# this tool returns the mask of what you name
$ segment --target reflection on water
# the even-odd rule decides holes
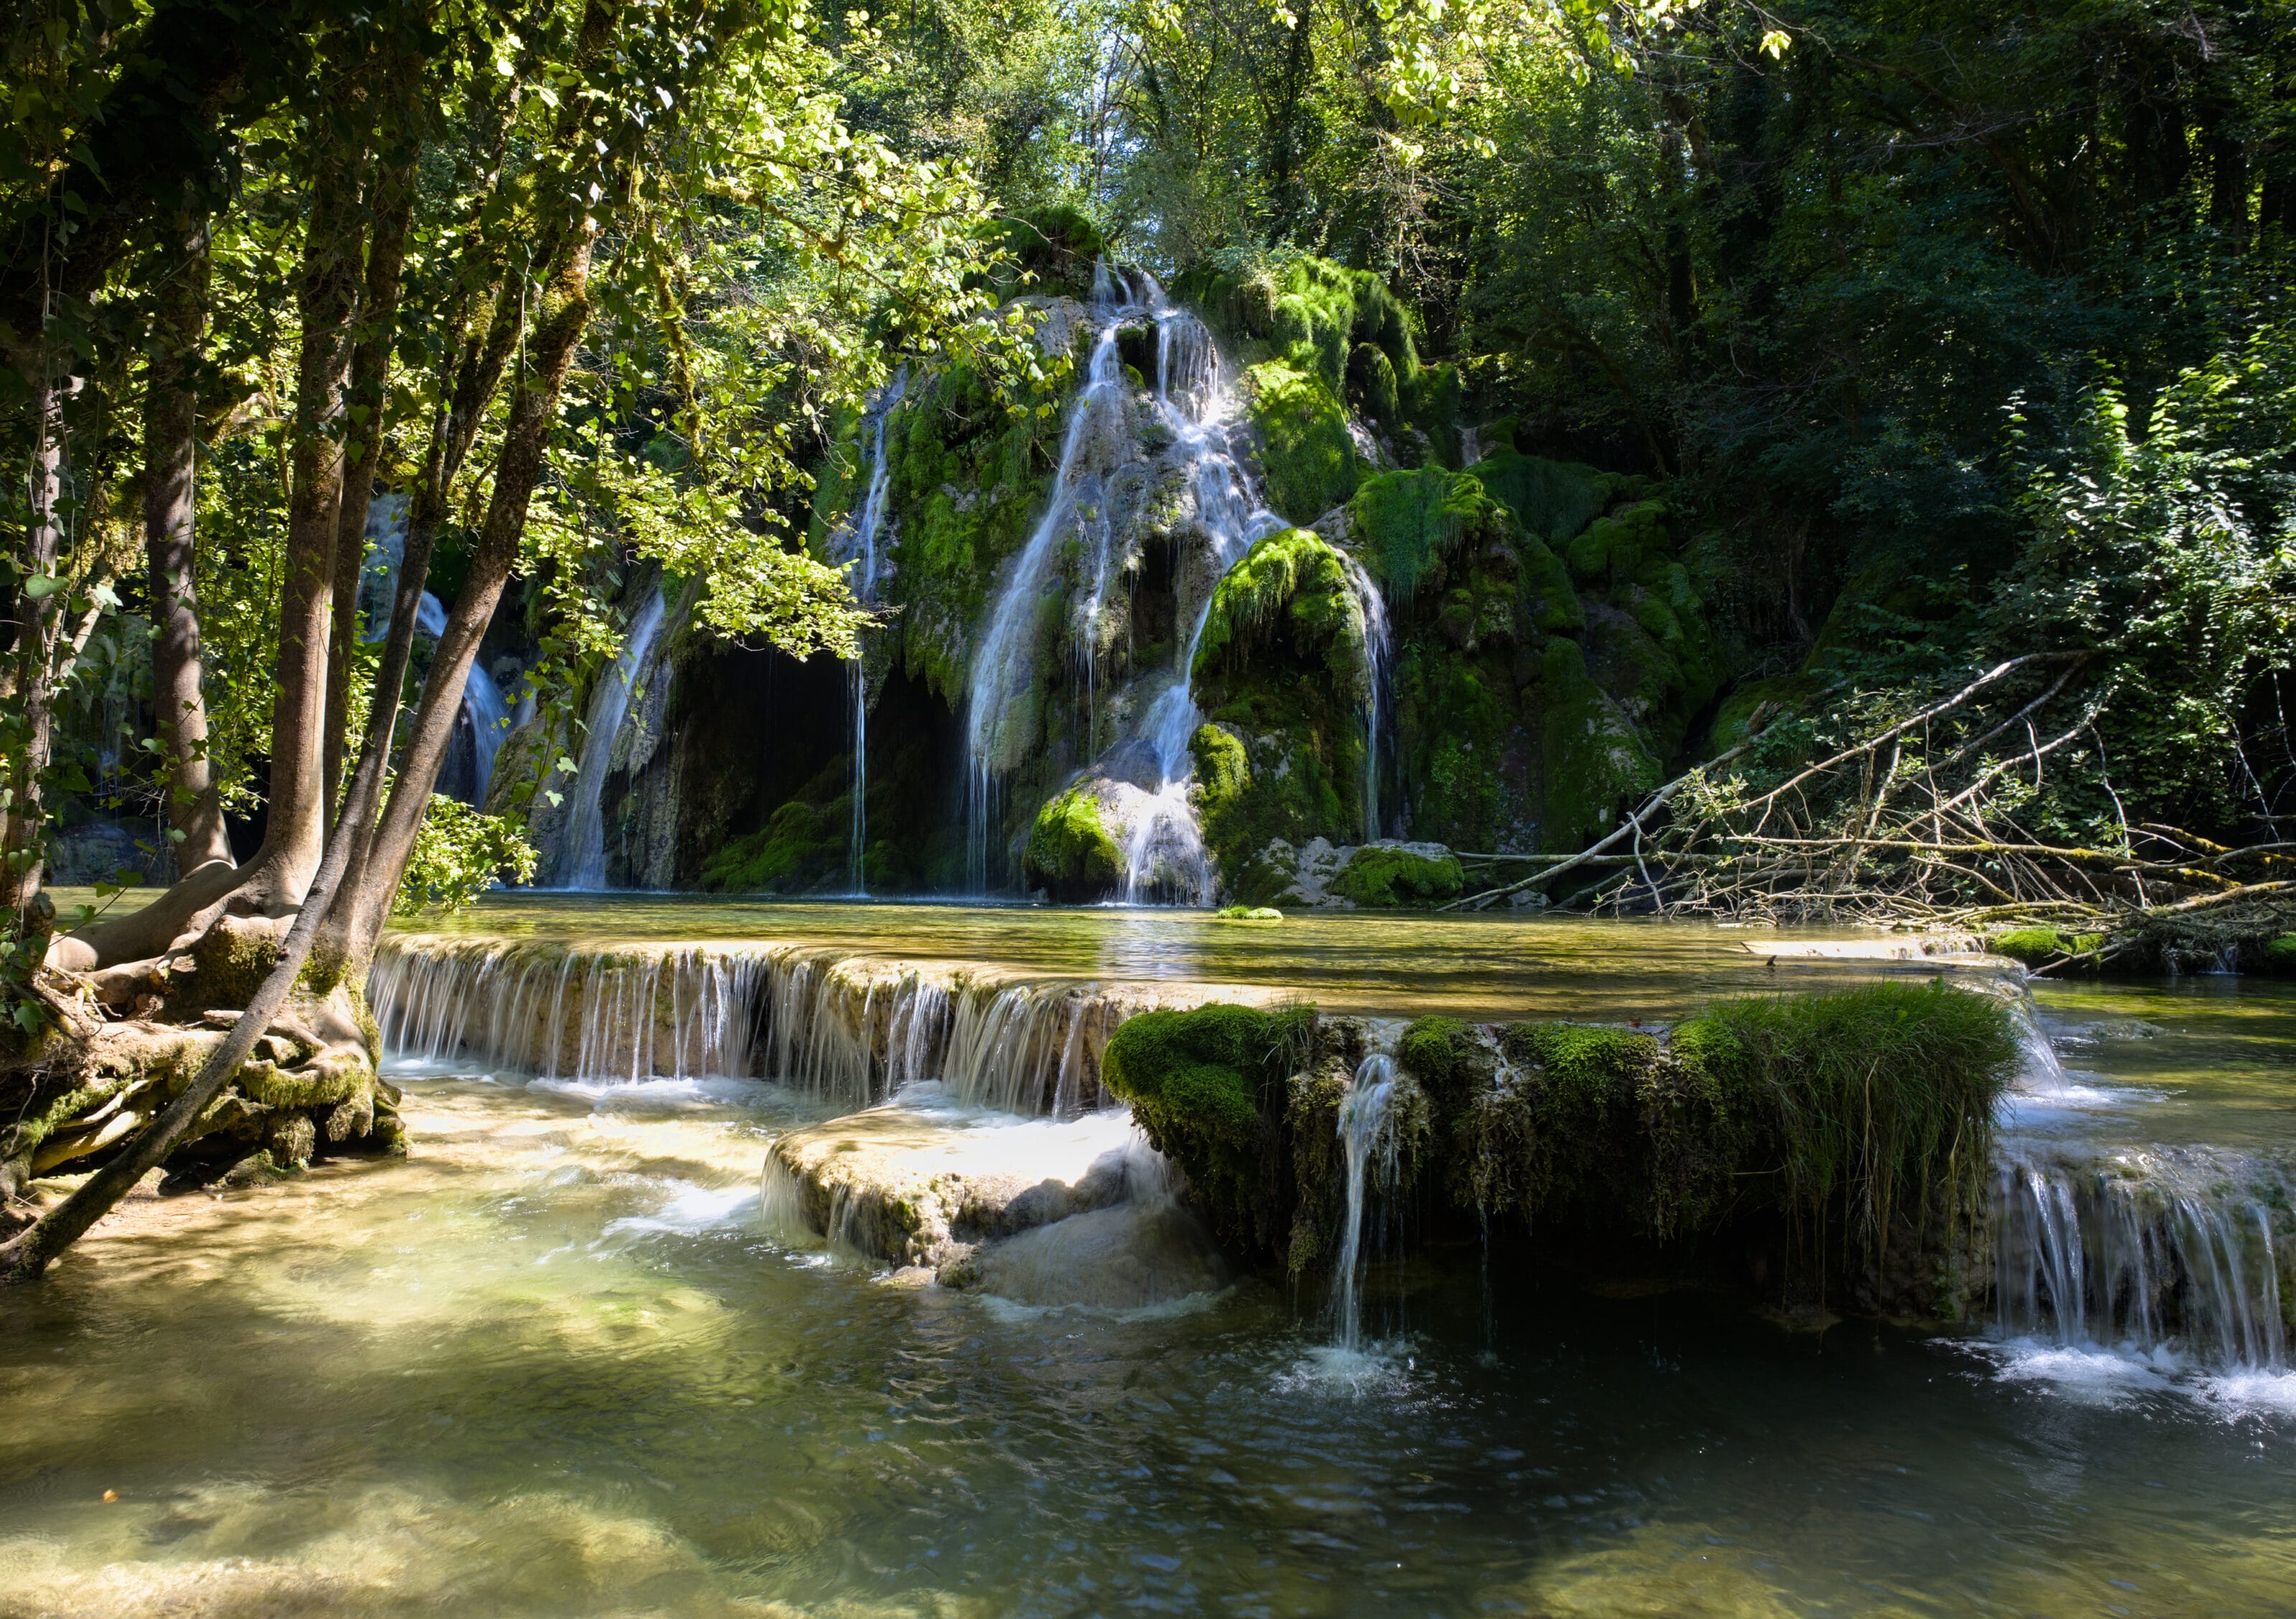
[[[1704,1295],[1608,1298],[1532,1282],[1499,1250],[1487,1288],[1472,1251],[1367,1268],[1387,1336],[1343,1362],[1328,1350],[1321,1296],[1248,1281],[1188,1312],[1042,1311],[905,1283],[768,1232],[755,1197],[767,1142],[819,1115],[775,1088],[734,1080],[526,1086],[409,1076],[410,1161],[332,1165],[278,1187],[125,1209],[47,1282],[0,1311],[0,1615],[1070,1615],[1127,1611],[1328,1615],[2284,1614],[2296,1582],[2296,1419],[2279,1378],[2070,1346],[1923,1338],[1858,1322],[1797,1336]],[[1343,917],[1237,930],[1199,919],[947,909],[518,903],[476,926],[668,938],[852,936],[856,948],[1020,961],[1036,971],[1303,983],[1329,1005],[1657,1017],[1769,974],[1710,930]],[[2041,993],[2046,1024],[2140,1022],[2067,1045],[2071,1081],[2100,1096],[2081,1128],[2144,1139],[2161,1117],[2244,1123],[2253,1146],[2283,1142],[2289,998],[2085,988]]]
[[[1290,916],[1279,926],[1239,926],[1187,910],[746,901],[671,895],[602,896],[498,893],[460,918],[406,923],[408,931],[603,947],[645,942],[790,943],[906,961],[980,963],[1031,974],[1100,981],[1181,981],[1283,986],[1334,1013],[1406,1015],[1437,1012],[1472,1018],[1582,1017],[1612,1019],[1674,1018],[1711,995],[1835,980],[1876,970],[1875,964],[1813,959],[1769,962],[1747,952],[1744,934],[1718,928],[1487,914],[1309,913]]]

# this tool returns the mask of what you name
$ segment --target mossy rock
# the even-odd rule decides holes
[[[1625,805],[1652,791],[1660,780],[1660,765],[1629,718],[1588,674],[1584,650],[1576,642],[1559,636],[1547,639],[1540,652],[1540,675],[1529,698],[1538,725],[1543,809],[1539,843],[1548,851],[1574,851],[1615,823]]]
[[[2033,926],[2006,931],[1988,938],[1988,948],[1990,953],[2013,959],[2031,969],[2069,957],[2084,954],[2100,948],[2104,941],[2101,933],[2067,933],[2048,926]]]
[[[1223,670],[1246,676],[1255,649],[1280,637],[1300,661],[1324,665],[1342,699],[1361,706],[1370,695],[1370,671],[1363,614],[1341,556],[1311,530],[1294,528],[1264,537],[1219,581],[1208,610],[1192,672],[1198,680]]]
[[[1375,843],[1359,847],[1331,883],[1331,892],[1365,908],[1428,907],[1456,898],[1464,887],[1464,871],[1456,856],[1440,846]]]
[[[1816,1251],[1871,1270],[1891,1242],[1934,1254],[1949,1247],[1990,1174],[1992,1120],[2021,1055],[2012,1017],[2001,999],[1934,981],[1890,981],[1826,994],[1746,998],[1718,1002],[1661,1039],[1648,1031],[1566,1023],[1514,1025],[1500,1039],[1514,1070],[1472,1100],[1462,1149],[1473,1201],[1485,1210],[1584,1222],[1601,1230],[1625,1222],[1659,1243],[1690,1239],[1748,1217],[1782,1222],[1820,1239]],[[1414,1050],[1414,1061],[1439,1068],[1442,1058]]]
[[[1798,674],[1745,682],[1732,689],[1718,707],[1702,756],[1711,757],[1751,739],[1758,715],[1765,727],[1779,717],[1806,713],[1833,687],[1834,682],[1822,675]]]
[[[1258,924],[1275,924],[1283,921],[1283,912],[1271,907],[1235,904],[1220,908],[1215,912],[1213,920],[1225,923]]]
[[[1406,604],[1428,581],[1441,582],[1447,575],[1441,563],[1466,551],[1479,552],[1492,544],[1505,544],[1514,532],[1505,513],[1474,478],[1435,468],[1388,472],[1364,479],[1349,503],[1350,534],[1391,606]]]
[[[1508,508],[1525,530],[1553,545],[1567,544],[1597,518],[1613,499],[1618,481],[1613,476],[1580,463],[1558,462],[1519,453],[1505,446],[1475,462],[1472,471],[1490,497]]]
[[[2267,939],[2260,952],[2266,970],[2276,975],[2296,976],[2296,934],[2283,934]]]
[[[849,856],[851,801],[849,794],[823,805],[793,799],[774,810],[760,830],[725,844],[705,863],[700,879],[703,888],[730,893],[793,892],[811,887],[842,872]]]
[[[1250,395],[1250,419],[1260,436],[1264,493],[1271,508],[1295,522],[1306,523],[1348,501],[1365,470],[1348,429],[1346,414],[1330,380],[1296,350],[1290,356],[1257,364],[1246,373]]]
[[[1286,1200],[1278,1133],[1287,1076],[1305,1063],[1313,1027],[1312,1009],[1278,1012],[1217,1002],[1186,1011],[1152,1011],[1137,1015],[1119,1026],[1102,1057],[1102,1082],[1128,1105],[1152,1144],[1183,1167],[1193,1198],[1221,1240],[1247,1250],[1265,1249],[1274,1239]]]
[[[1106,241],[1097,225],[1079,209],[1062,203],[1027,209],[994,222],[984,232],[991,242],[1010,256],[1021,278],[1000,282],[1000,291],[1023,290],[1057,293],[1079,298],[1089,297],[1098,264],[1107,256]]]
[[[1573,576],[1583,583],[1616,585],[1635,580],[1647,560],[1670,553],[1674,544],[1668,527],[1669,508],[1664,501],[1650,500],[1636,503],[1595,521],[1562,548]]]
[[[1103,822],[1101,803],[1089,788],[1079,785],[1068,789],[1041,807],[1031,828],[1024,853],[1024,877],[1029,883],[1042,887],[1054,901],[1069,904],[1087,903],[1103,897],[1122,884],[1124,863],[1121,853]]]

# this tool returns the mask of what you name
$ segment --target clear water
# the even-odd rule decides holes
[[[767,1141],[810,1116],[774,1087],[732,1081],[552,1087],[442,1076],[407,1080],[417,1153],[405,1164],[333,1165],[277,1187],[124,1210],[37,1291],[9,1298],[0,1326],[0,1614],[1080,1615],[1136,1610],[1225,1614],[2284,1614],[2296,1582],[2296,1405],[2285,1379],[2086,1349],[1923,1337],[1863,1323],[1790,1332],[1726,1297],[1545,1285],[1470,1249],[1366,1269],[1365,1349],[1335,1353],[1323,1293],[1259,1282],[1149,1313],[1036,1310],[909,1285],[764,1228],[754,1190]],[[846,930],[868,949],[1025,959],[1035,969],[1308,982],[1326,1004],[1655,1017],[1770,976],[1725,933],[1486,920],[1330,918],[1250,930],[1180,915],[522,900],[486,909],[470,927],[670,938]],[[2104,1131],[2245,1124],[2253,1145],[2284,1141],[2296,997],[2247,985],[2044,992],[2052,1027],[2132,1018],[2161,1031],[2071,1043],[2067,1060]],[[1780,967],[1792,983],[1845,969]]]

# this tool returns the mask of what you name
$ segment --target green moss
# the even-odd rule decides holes
[[[1024,875],[1029,883],[1042,886],[1056,902],[1081,903],[1103,897],[1122,881],[1123,856],[1103,822],[1099,800],[1086,788],[1072,787],[1041,807],[1033,824],[1024,854]]]
[[[1276,1131],[1285,1102],[1285,1080],[1305,1059],[1314,1014],[1306,1009],[1275,1014],[1242,1006],[1215,1003],[1188,1011],[1151,1011],[1134,1017],[1117,1028],[1103,1057],[1102,1079],[1111,1092],[1127,1103],[1153,1146],[1177,1161],[1187,1176],[1193,1196],[1218,1236],[1248,1249],[1265,1247],[1274,1239],[1285,1200]]]
[[[1447,852],[1435,858],[1398,845],[1374,844],[1359,847],[1331,883],[1331,891],[1365,908],[1425,907],[1455,899],[1464,887],[1463,870],[1456,857]]]
[[[2263,946],[2262,954],[2267,969],[2276,974],[2296,975],[2296,934],[2282,934],[2269,939]]]
[[[1236,904],[1223,907],[1215,912],[1214,920],[1219,922],[1257,924],[1280,923],[1283,919],[1282,912],[1267,907]]]
[[[1512,531],[1500,508],[1487,496],[1474,478],[1431,468],[1386,473],[1364,479],[1349,503],[1353,530],[1369,569],[1393,606],[1410,601],[1426,579],[1442,576],[1441,562],[1469,546],[1506,541]]]
[[[1348,399],[1361,414],[1391,431],[1401,421],[1402,406],[1396,372],[1388,356],[1374,344],[1359,343],[1354,347],[1348,362]]]
[[[1538,679],[1525,700],[1538,721],[1543,811],[1538,842],[1547,851],[1575,850],[1615,823],[1623,805],[1652,791],[1660,781],[1660,766],[1643,738],[1606,692],[1589,676],[1582,648],[1570,640],[1554,636],[1543,644]]]
[[[1669,508],[1663,501],[1640,502],[1609,516],[1597,519],[1563,547],[1562,553],[1575,578],[1587,583],[1619,585],[1634,581],[1648,560],[1669,554],[1673,544],[1667,525]]]
[[[1567,544],[1597,518],[1614,497],[1615,478],[1589,466],[1521,454],[1506,446],[1474,463],[1473,473],[1491,497],[1507,508],[1526,530],[1554,545]]]
[[[1712,757],[1750,739],[1758,715],[1765,725],[1780,715],[1800,714],[1832,689],[1833,682],[1821,675],[1798,674],[1745,682],[1734,688],[1724,699],[1717,710],[1701,756]]]
[[[1340,556],[1320,536],[1306,529],[1291,529],[1262,538],[1217,585],[1199,642],[1193,671],[1197,679],[1220,673],[1245,675],[1254,650],[1281,638],[1300,662],[1322,664],[1344,701],[1359,705],[1368,700],[1370,675],[1362,614]]]
[[[1295,351],[1292,357],[1261,363],[1247,372],[1250,420],[1260,436],[1264,492],[1271,508],[1298,522],[1308,522],[1348,501],[1364,470],[1348,429],[1345,414],[1331,382]]]
[[[985,232],[991,242],[1011,257],[1012,266],[996,283],[1000,292],[1028,291],[1061,294],[1079,298],[1089,296],[1097,264],[1107,253],[1106,242],[1097,225],[1073,206],[1054,204],[1032,209],[994,221]]]
[[[725,892],[791,892],[813,886],[840,867],[849,853],[850,799],[846,796],[823,806],[794,799],[774,811],[759,831],[728,842],[709,856],[701,871],[701,887]]]
[[[1516,1068],[1475,1101],[1467,1131],[1471,1192],[1484,1210],[1606,1223],[1624,1217],[1659,1242],[1690,1238],[1749,1215],[1784,1217],[1822,1265],[1880,1264],[1893,1240],[1928,1253],[1948,1248],[1975,1212],[1989,1173],[1992,1118],[2019,1056],[2013,1024],[2000,1000],[1932,983],[1883,983],[1829,994],[1726,1001],[1676,1029],[1668,1043],[1637,1031],[1566,1024],[1514,1025],[1502,1044]]]
[[[2103,936],[2095,934],[2066,933],[2049,926],[2036,926],[2009,930],[1988,939],[1988,947],[1991,953],[2013,959],[2029,967],[2039,967],[2067,957],[2087,953],[2102,946]]]

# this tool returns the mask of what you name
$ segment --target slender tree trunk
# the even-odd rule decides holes
[[[567,374],[590,315],[587,276],[597,225],[593,214],[569,227],[539,299],[537,319],[511,405],[489,503],[467,577],[437,648],[389,803],[359,874],[358,887],[341,896],[342,946],[350,961],[365,962],[386,920],[447,750],[470,668],[518,553],[529,508]]]
[[[358,635],[357,601],[369,511],[384,440],[384,408],[406,239],[414,196],[412,158],[383,167],[374,189],[373,241],[369,248],[359,331],[351,359],[348,405],[348,433],[357,450],[344,475],[336,537],[332,589],[332,626],[327,666],[324,777],[329,827],[341,791],[348,722],[351,657]]]
[[[314,133],[318,145],[298,296],[301,323],[297,406],[291,452],[286,567],[280,602],[265,839],[232,906],[250,913],[280,915],[299,905],[323,852],[327,798],[323,764],[335,549],[344,477],[347,380],[363,269],[359,142],[323,129]]]
[[[16,594],[13,699],[19,710],[7,730],[6,805],[0,815],[0,916],[29,932],[38,929],[29,912],[41,888],[44,817],[41,778],[49,762],[53,712],[53,651],[62,621],[66,593],[52,585],[62,549],[61,506],[64,463],[62,402],[66,393],[43,363],[31,380],[32,452],[28,473],[29,526],[23,563],[26,576]]]
[[[144,501],[156,728],[169,763],[168,816],[179,874],[232,858],[208,753],[195,573],[194,531],[198,374],[207,322],[209,269],[207,220],[180,217],[175,229],[184,246],[183,258],[157,290],[144,425]]]

